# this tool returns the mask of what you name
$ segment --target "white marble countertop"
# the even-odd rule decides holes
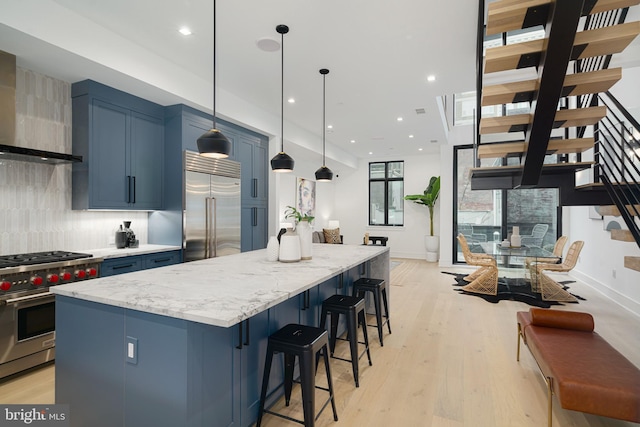
[[[148,254],[162,252],[166,251],[181,250],[180,246],[159,245],[149,244],[139,245],[139,248],[128,248],[118,249],[114,246],[103,248],[98,248],[79,251],[80,252],[93,254],[93,257],[97,257],[106,259]]]
[[[197,261],[51,287],[53,293],[70,297],[222,327],[230,327],[286,300],[349,269],[388,251],[390,247],[378,246],[313,244],[313,259],[294,263],[268,262],[265,249],[222,257]]]

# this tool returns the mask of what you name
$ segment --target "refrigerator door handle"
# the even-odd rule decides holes
[[[208,258],[212,257],[211,245],[212,245],[211,231],[213,226],[212,219],[213,221],[213,203],[214,199],[210,197],[205,197],[205,231],[204,254],[204,258]]]

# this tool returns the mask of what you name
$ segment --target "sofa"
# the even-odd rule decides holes
[[[640,423],[640,370],[594,331],[594,321],[592,316],[587,313],[536,308],[531,308],[529,312],[517,312],[518,335],[517,360],[520,361],[520,344],[522,340],[529,349],[547,383],[548,419],[548,426],[552,426],[552,402],[554,394],[563,408],[613,418]]]
[[[312,236],[312,243],[327,243],[324,231],[313,231]],[[339,237],[340,242],[339,243],[343,244],[343,235],[340,234]]]

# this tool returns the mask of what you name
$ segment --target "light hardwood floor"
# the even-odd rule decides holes
[[[392,335],[385,334],[385,346],[380,348],[374,328],[369,328],[373,366],[368,366],[365,358],[361,359],[360,388],[355,387],[349,363],[336,360],[331,361],[339,420],[334,423],[330,406],[319,417],[316,426],[416,426],[453,427],[458,426],[481,427],[546,426],[546,388],[535,362],[524,346],[520,362],[516,362],[516,312],[530,308],[521,302],[507,301],[491,304],[478,297],[461,295],[454,291],[452,275],[441,274],[443,270],[464,272],[470,270],[449,268],[441,269],[434,264],[419,260],[395,259],[402,262],[391,271],[391,313]],[[596,330],[636,365],[640,367],[640,317],[626,311],[586,285],[577,282],[570,285],[572,292],[587,299],[577,304],[554,306],[556,310],[577,310],[592,313],[595,318]],[[54,401],[54,369],[50,366],[0,384],[0,403],[49,403]],[[562,409],[554,397],[553,424],[558,427],[638,426],[639,425]],[[278,409],[288,410],[292,416],[301,417],[299,389],[295,387],[290,408],[277,404]],[[262,424],[266,427],[297,425],[266,414]],[[318,384],[322,383],[324,370],[318,369]],[[327,393],[318,392],[318,401],[323,400]]]

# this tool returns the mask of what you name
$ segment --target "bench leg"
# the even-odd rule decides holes
[[[519,362],[520,351],[521,341],[521,327],[520,323],[517,323],[517,335],[518,333],[517,340],[517,361]]]
[[[548,427],[552,427],[552,398],[553,400],[552,383],[553,379],[550,377],[546,377],[548,397]]]

